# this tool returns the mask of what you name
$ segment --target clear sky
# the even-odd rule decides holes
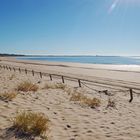
[[[69,55],[73,54],[84,55],[123,55],[140,55],[140,0],[0,0],[0,53],[9,53],[32,54],[46,54]]]

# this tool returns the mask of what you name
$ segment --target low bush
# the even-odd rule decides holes
[[[27,81],[20,83],[17,88],[18,91],[28,92],[29,91],[34,91],[34,92],[38,90],[39,86],[38,88],[38,85],[32,83]]]
[[[66,85],[62,83],[46,83],[44,87],[44,89],[60,89],[64,90],[66,87]]]
[[[92,108],[99,107],[101,103],[101,101],[97,98],[92,98],[92,99],[86,96],[81,94],[82,93],[74,93],[73,95],[72,93],[72,97],[71,95],[70,101],[77,101],[81,104],[83,104],[88,106]]]
[[[11,92],[7,93],[1,93],[0,96],[0,100],[6,101],[10,101],[14,99],[17,95],[17,93],[15,92]]]
[[[25,112],[18,113],[14,119],[13,120],[13,127],[16,131],[18,134],[18,132],[23,135],[27,135],[38,136],[44,134],[48,129],[49,121],[48,117],[47,117],[41,113],[26,112],[24,111]]]

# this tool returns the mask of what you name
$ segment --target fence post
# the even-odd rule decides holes
[[[81,87],[81,83],[80,79],[78,79],[79,87]]]
[[[9,68],[11,72],[11,67],[9,67]]]
[[[15,72],[15,68],[13,67],[14,72]]]
[[[130,98],[129,102],[131,103],[133,99],[133,91],[134,90],[130,89]]]
[[[62,83],[66,83],[64,81],[64,77],[62,75]]]
[[[50,73],[49,77],[50,75],[50,79],[52,82],[52,75]]]
[[[40,71],[40,78],[42,78],[42,73]]]
[[[21,74],[21,69],[19,67],[19,71]]]
[[[25,69],[25,74],[27,74],[27,69]]]
[[[34,77],[34,70],[32,70],[32,74]]]

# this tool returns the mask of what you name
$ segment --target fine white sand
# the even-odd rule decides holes
[[[93,109],[86,106],[82,106],[76,102],[70,101],[70,96],[64,91],[60,89],[42,89],[42,88],[46,82],[50,82],[47,76],[41,79],[38,74],[33,77],[31,73],[29,74],[22,73],[0,69],[0,94],[5,92],[9,92],[14,90],[20,82],[25,81],[30,81],[37,84],[39,86],[39,90],[34,93],[31,92],[18,94],[16,98],[9,102],[5,102],[0,100],[0,140],[18,140],[23,138],[15,138],[12,133],[6,133],[6,130],[11,127],[12,123],[10,119],[14,117],[18,111],[25,110],[37,112],[41,112],[48,116],[50,120],[50,129],[47,133],[49,140],[140,140],[140,99],[139,95],[135,95],[132,103],[129,103],[129,92],[119,92],[115,93],[111,96],[106,95],[103,93],[98,93],[85,87],[81,88],[78,88],[82,93],[90,97],[95,97],[101,99],[101,106],[97,108]],[[66,64],[48,63],[39,65],[37,61],[36,64],[27,64],[19,61],[13,62],[2,60],[0,63],[3,64],[7,64],[11,66],[18,66],[31,69],[47,72],[56,73],[73,76],[82,77],[89,79],[103,80],[107,82],[111,79],[113,83],[119,83],[121,82],[125,85],[132,85],[139,88],[140,77],[139,79],[140,74],[138,69],[128,70],[121,69],[123,70],[109,69],[106,65],[106,68],[104,69],[97,66],[88,67],[78,64]],[[115,102],[115,108],[106,108],[109,98]],[[78,84],[70,82],[67,82],[69,89],[77,88]],[[102,87],[98,86],[93,87],[99,90],[102,90]],[[107,89],[111,91],[113,87],[111,86]],[[11,75],[14,75],[12,79],[10,79]]]

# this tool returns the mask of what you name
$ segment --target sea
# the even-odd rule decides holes
[[[24,60],[34,60],[45,61],[62,62],[68,62],[81,63],[98,64],[105,64],[122,65],[140,65],[140,57],[135,57],[113,56],[26,56],[22,57],[17,57],[17,59]]]

